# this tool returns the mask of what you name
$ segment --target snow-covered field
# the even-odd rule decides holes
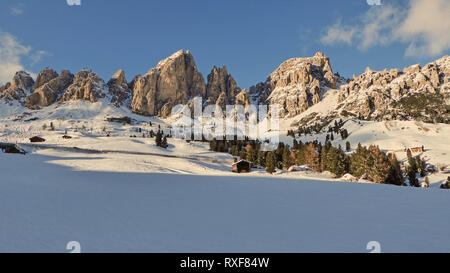
[[[79,241],[83,252],[365,252],[368,241],[379,241],[382,252],[450,252],[450,238],[449,191],[439,189],[440,184],[449,174],[434,174],[430,176],[431,189],[423,189],[363,183],[347,183],[329,176],[306,171],[268,174],[261,170],[239,175],[231,172],[232,156],[208,151],[208,144],[170,139],[168,150],[155,147],[154,139],[142,138],[136,128],[157,130],[159,124],[164,130],[170,126],[162,120],[134,115],[125,109],[95,104],[78,102],[62,106],[57,105],[23,115],[23,109],[4,106],[0,112],[0,142],[17,142],[30,152],[26,155],[0,154],[0,252],[67,252],[66,246],[69,241]],[[420,155],[433,164],[450,162],[449,126],[442,124],[426,124],[409,121],[375,122],[357,122],[350,120],[343,126],[350,131],[349,140],[354,148],[359,143],[366,145],[375,144],[387,151],[396,151],[399,160],[406,158],[403,148],[425,145],[426,151]],[[107,122],[105,118],[127,116],[134,119],[133,126]],[[39,135],[48,140],[38,148],[27,146],[29,136]],[[293,141],[285,136],[292,119],[281,122],[280,138],[286,142]],[[326,138],[323,134],[298,139],[304,141]],[[45,123],[48,127],[51,121],[56,130],[42,129]],[[332,144],[345,146],[338,136]],[[72,139],[62,139],[66,130]]]
[[[138,172],[132,169],[128,172],[118,172],[103,169],[99,155],[61,153],[53,152],[46,154],[40,152],[29,155],[0,155],[2,174],[0,185],[0,252],[66,252],[66,244],[70,241],[79,241],[84,252],[110,251],[129,252],[303,252],[366,252],[366,244],[370,241],[379,241],[384,252],[412,251],[425,252],[450,251],[448,192],[437,189],[423,189],[351,183],[339,183],[314,179],[293,179],[224,175],[181,175],[171,171],[158,171]],[[147,165],[151,165],[154,158],[150,157]],[[100,170],[93,170],[97,164]],[[119,156],[117,162],[123,161]]]

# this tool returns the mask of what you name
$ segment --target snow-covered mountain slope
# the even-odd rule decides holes
[[[80,101],[70,102],[54,105],[38,110],[25,110],[20,104],[14,105],[2,105],[0,113],[0,142],[19,143],[29,143],[29,138],[35,136],[42,136],[47,140],[44,145],[55,145],[63,147],[75,147],[87,149],[155,153],[162,153],[172,155],[194,157],[207,152],[207,147],[192,146],[181,140],[170,139],[169,144],[173,145],[167,150],[161,150],[154,145],[154,139],[141,137],[152,129],[155,133],[160,128],[168,134],[175,119],[160,119],[153,117],[145,117],[134,114],[127,107],[114,107],[106,98],[94,103]],[[340,135],[335,135],[332,145],[345,147],[348,140],[354,149],[360,143],[365,146],[377,145],[386,152],[395,152],[399,160],[406,160],[405,148],[419,147],[424,146],[426,151],[420,154],[429,164],[445,166],[450,165],[450,145],[447,140],[450,133],[450,125],[441,123],[435,124],[413,121],[364,121],[343,118],[345,123],[342,129],[347,129],[349,136],[346,140],[342,140]],[[298,117],[281,119],[279,129],[264,133],[264,137],[268,138],[276,134],[281,141],[292,146],[293,138],[287,135],[288,130],[297,129],[303,120],[311,116],[317,117],[321,115],[326,115],[328,108],[324,107],[325,103],[332,106],[336,101],[338,90],[330,90],[325,96],[321,103],[314,105]],[[324,127],[321,133],[315,133],[305,136],[296,134],[296,140],[304,142],[317,140],[324,143],[327,135],[327,127]],[[120,118],[129,117],[133,124],[126,124],[108,121],[108,118]],[[69,140],[61,138],[66,132],[73,138]],[[434,182],[441,182],[446,178],[442,175]],[[228,156],[227,167],[233,159]],[[220,155],[216,154],[211,156],[211,160]],[[333,124],[335,120],[330,118],[329,124]],[[49,130],[52,124],[55,130]],[[130,139],[130,135],[138,137]]]

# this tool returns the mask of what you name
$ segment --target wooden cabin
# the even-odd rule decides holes
[[[30,138],[30,142],[34,143],[45,142],[45,139],[37,136],[33,136],[35,137]]]
[[[424,150],[424,146],[420,147],[416,147],[410,148],[411,152],[414,153],[419,153],[424,152],[425,148]]]
[[[7,154],[26,154],[26,152],[20,148],[13,144],[6,144],[0,143],[0,151]]]
[[[232,166],[232,168],[233,172],[238,173],[248,173],[251,171],[251,167],[252,163],[246,160],[241,160],[237,162],[235,162]]]

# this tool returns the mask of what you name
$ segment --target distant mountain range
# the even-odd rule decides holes
[[[281,106],[280,116],[286,118],[297,118],[295,125],[302,126],[313,123],[326,123],[337,117],[349,117],[367,120],[419,120],[427,122],[450,123],[450,56],[445,56],[424,66],[415,65],[402,69],[374,71],[369,68],[362,74],[352,79],[346,79],[333,72],[329,58],[319,52],[308,58],[293,58],[282,63],[266,80],[246,89],[241,89],[225,67],[213,67],[206,80],[198,70],[193,57],[189,51],[180,50],[160,62],[145,74],[135,76],[129,83],[125,77],[125,71],[118,70],[107,83],[91,70],[83,70],[74,75],[70,71],[64,70],[60,74],[49,68],[42,70],[35,80],[25,71],[17,72],[10,83],[0,87],[0,98],[5,105],[17,102],[29,109],[36,110],[58,103],[80,100],[95,102],[101,98],[106,98],[117,107],[125,107],[140,115],[168,117],[176,104],[188,104],[193,97],[201,96],[205,104],[215,104],[222,107],[226,105],[277,104]]]

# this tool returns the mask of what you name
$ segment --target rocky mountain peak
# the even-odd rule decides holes
[[[238,86],[232,75],[228,73],[226,66],[224,66],[221,68],[214,66],[207,78],[208,82],[207,83],[206,90],[207,104],[212,104],[218,100],[219,96],[221,97],[217,105],[224,106],[233,102],[235,97],[241,90]]]
[[[128,84],[127,83],[125,75],[125,71],[121,69],[119,70],[113,74],[110,81],[113,80],[114,80],[116,84],[120,85],[124,84]]]
[[[58,73],[52,69],[51,69],[47,67],[39,73],[34,84],[33,89],[36,89],[47,83],[51,80],[57,77],[58,77]]]
[[[204,79],[198,70],[193,57],[189,51],[179,50],[167,58],[159,62],[156,67],[149,70],[144,76],[140,76],[135,79],[133,91],[133,96],[131,106],[133,112],[145,115],[158,115],[164,117],[169,115],[172,107],[178,104],[186,104],[192,98],[196,96],[204,97],[206,94],[206,88]]]
[[[24,71],[18,71],[20,72],[16,72],[12,80],[11,87],[11,89],[21,89],[25,91],[29,91],[33,86],[34,85],[34,81],[30,74],[28,72]]]
[[[344,80],[334,75],[330,64],[330,60],[323,53],[319,52],[312,57],[306,58],[292,58],[282,63],[268,78],[265,85],[267,89],[270,85],[270,95],[268,99],[271,104],[278,104],[282,110],[280,114],[281,117],[288,116],[295,116],[305,111],[310,107],[320,101],[323,94],[329,89],[335,89],[337,85],[337,81],[342,81]]]
[[[22,104],[34,85],[34,80],[28,72],[24,71],[20,71],[15,73],[11,83],[7,83],[4,87],[0,87],[0,98],[4,100],[5,102],[9,103],[14,100],[18,100]]]
[[[57,101],[62,94],[73,82],[74,75],[67,70],[63,70],[60,75],[53,70],[47,68],[39,73],[37,80],[34,86],[36,87],[32,93],[27,97],[25,102],[25,106],[31,109],[37,109],[41,107],[45,107],[50,105]]]
[[[116,72],[108,82],[107,84],[111,98],[111,103],[118,107],[126,102],[128,102],[131,96],[131,90],[129,86],[125,77],[125,72],[121,69]]]
[[[104,81],[95,73],[89,70],[85,69],[76,74],[74,78],[73,82],[67,89],[62,96],[60,100],[62,102],[67,101],[84,100],[92,102],[96,102],[100,98],[105,97],[104,90]]]
[[[350,115],[366,119],[407,119],[412,118],[427,121],[438,121],[450,119],[449,107],[450,101],[450,58],[446,56],[436,61],[423,66],[418,64],[407,67],[402,70],[398,69],[385,69],[381,71],[366,70],[364,73],[355,78],[347,84],[342,86],[339,95],[340,110],[345,111],[346,115]]]

